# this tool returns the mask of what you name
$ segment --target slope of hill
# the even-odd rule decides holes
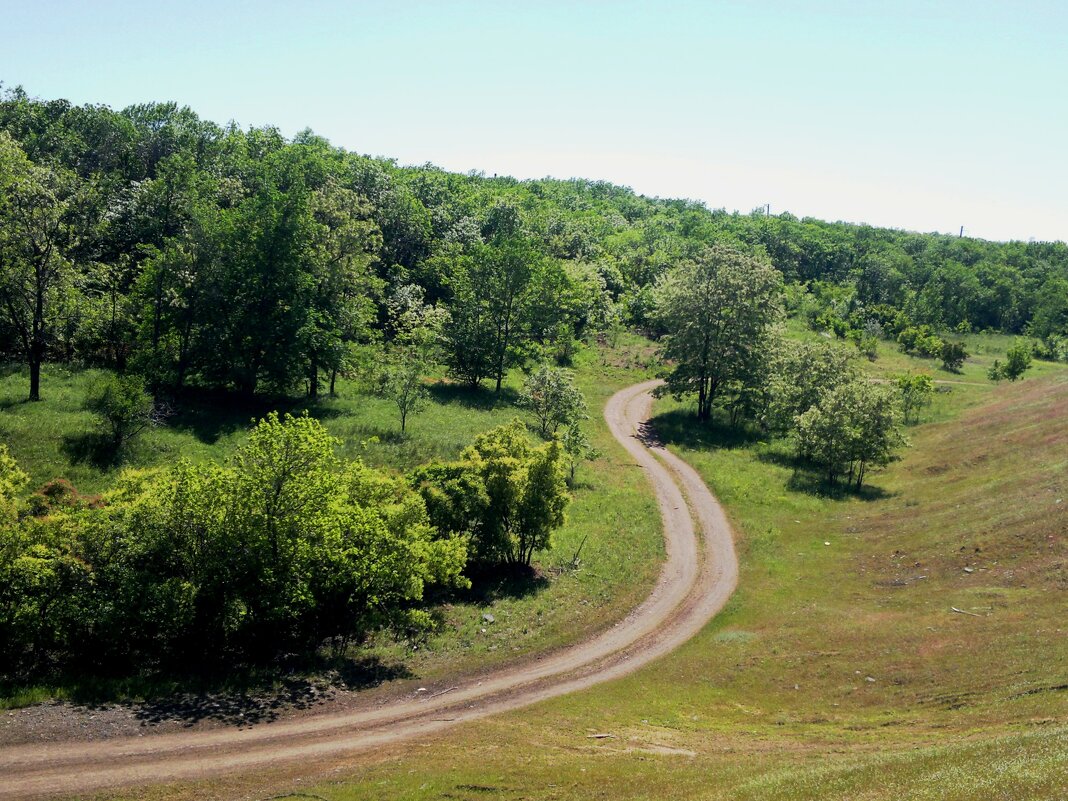
[[[348,781],[315,789],[329,799],[476,797],[517,798],[896,798],[1060,798],[1067,772],[1068,646],[1062,612],[1068,550],[1068,373],[1061,371],[1002,390],[952,419],[912,429],[915,447],[877,482],[883,492],[863,499],[833,500],[799,489],[787,455],[767,446],[742,443],[710,450],[693,442],[675,446],[703,475],[731,512],[740,534],[742,572],[738,591],[725,611],[699,637],[653,668],[607,687],[462,730],[451,738],[363,769]],[[953,388],[962,401],[973,388]]]

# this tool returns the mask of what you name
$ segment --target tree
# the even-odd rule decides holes
[[[1032,360],[1032,349],[1028,343],[1023,341],[1016,341],[1006,352],[1006,361],[1004,367],[1004,374],[1011,381],[1015,381],[1021,378],[1026,371],[1030,368]]]
[[[517,237],[495,239],[491,244],[475,247],[470,257],[457,258],[453,281],[453,297],[450,307],[451,320],[444,329],[446,360],[455,375],[476,386],[486,377],[495,378],[495,390],[499,392],[508,369],[523,360],[523,345],[527,335],[527,302],[532,280],[543,257],[529,240]]]
[[[410,353],[408,359],[403,356],[393,358],[380,371],[376,380],[376,394],[392,402],[397,408],[400,415],[400,432],[404,435],[408,417],[424,409],[429,401],[429,393],[423,381],[423,376],[427,365]]]
[[[368,220],[371,210],[370,205],[353,191],[341,187],[331,180],[310,196],[310,210],[312,218],[307,268],[310,278],[310,312],[299,334],[308,364],[308,394],[312,399],[318,396],[320,370],[325,368],[334,376],[341,368],[345,359],[347,342],[367,341],[375,310],[371,297],[378,292],[380,283],[372,274],[370,268],[382,244],[381,235],[376,225]]]
[[[592,447],[589,438],[576,420],[568,425],[560,439],[564,452],[569,456],[569,475],[568,484],[573,486],[578,462],[582,460],[592,460],[598,458],[600,453]]]
[[[17,515],[17,504],[18,494],[29,481],[27,474],[21,470],[15,460],[10,454],[6,445],[0,443],[0,532],[5,526],[14,522]]]
[[[463,381],[473,388],[478,387],[484,379],[492,374],[494,361],[494,330],[485,299],[480,292],[478,280],[472,275],[473,261],[469,256],[459,256],[452,262],[452,297],[449,309],[449,317],[442,330],[442,342],[445,360],[451,375]]]
[[[65,171],[33,165],[7,132],[0,131],[0,309],[18,338],[30,372],[29,400],[40,400],[40,370],[46,354],[58,296],[72,269],[69,253],[75,239],[73,214],[74,196],[77,190],[76,177]]]
[[[1005,370],[1005,366],[999,359],[995,359],[993,363],[987,372],[988,379],[997,384],[1006,379],[1007,375]]]
[[[564,524],[564,512],[569,501],[563,466],[561,444],[556,439],[539,447],[531,445],[524,423],[518,419],[478,436],[472,446],[464,449],[459,462],[422,467],[409,479],[425,499],[432,524],[454,535],[461,534],[470,538],[472,559],[481,563],[528,567],[535,553],[551,547],[551,533]]]
[[[771,431],[781,434],[793,428],[798,416],[816,404],[823,393],[854,380],[858,374],[851,355],[845,348],[831,343],[782,339],[777,344],[771,356],[766,388],[768,402],[762,418],[763,424]]]
[[[823,393],[817,404],[798,417],[796,434],[801,451],[824,468],[827,481],[833,485],[844,475],[848,484],[861,489],[868,468],[888,464],[897,449],[906,443],[897,422],[899,400],[891,388],[861,380],[856,380]]]
[[[964,362],[969,356],[963,343],[948,340],[943,343],[941,350],[942,368],[951,372],[959,372]]]
[[[675,365],[667,377],[666,390],[676,397],[697,394],[699,420],[708,420],[721,390],[732,380],[745,385],[754,383],[760,371],[758,366],[766,357],[776,324],[782,316],[782,276],[766,260],[748,255],[724,245],[718,244],[705,249],[696,260],[685,262],[672,270],[656,283],[656,317],[668,334],[660,352],[662,357]]]
[[[543,365],[527,378],[517,402],[518,406],[531,412],[537,420],[541,436],[548,438],[555,437],[561,427],[567,427],[581,420],[588,419],[587,406],[584,396],[574,385],[572,376],[565,370]]]
[[[901,403],[904,423],[916,422],[920,410],[930,406],[934,392],[934,380],[927,374],[903,374],[895,377],[894,382],[901,396]]]
[[[114,452],[119,455],[142,431],[151,426],[160,425],[165,417],[164,409],[157,406],[145,389],[143,380],[138,375],[127,374],[123,375],[110,375],[100,380],[90,388],[83,407],[97,416],[102,430]]]

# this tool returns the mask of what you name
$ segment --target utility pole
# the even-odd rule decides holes
[[[963,237],[964,228],[963,224],[960,229],[959,239]]]

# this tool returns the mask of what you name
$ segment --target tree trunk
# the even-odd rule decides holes
[[[329,385],[329,393],[332,398],[336,395],[335,389],[337,374],[338,372],[336,368],[331,371]]]
[[[311,399],[315,399],[318,397],[319,381],[319,368],[316,354],[312,353],[310,363],[309,386],[308,394]]]
[[[30,381],[29,398],[30,401],[40,401],[40,380],[41,360],[39,354],[31,352],[29,360]]]

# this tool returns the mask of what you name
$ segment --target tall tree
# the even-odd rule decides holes
[[[660,351],[664,359],[675,364],[665,383],[667,390],[676,397],[697,394],[699,420],[709,419],[720,392],[731,382],[743,386],[757,383],[763,373],[759,366],[769,353],[775,327],[782,317],[782,275],[764,259],[751,256],[725,245],[717,244],[706,249],[694,260],[681,263],[659,280],[655,292],[656,316],[668,334]]]
[[[308,395],[313,398],[318,396],[320,371],[325,368],[333,376],[343,364],[348,343],[367,339],[375,310],[372,298],[379,293],[381,283],[369,270],[383,241],[375,223],[369,220],[370,206],[354,192],[328,180],[324,186],[312,194],[310,201],[312,221],[306,268],[310,274],[309,305],[310,312],[300,333],[300,337],[308,367]]]
[[[60,169],[34,165],[6,132],[0,131],[0,309],[18,338],[30,372],[29,400],[40,401],[40,373],[55,318],[57,298],[72,270],[69,252],[75,244],[75,210],[78,182],[74,175]]]

